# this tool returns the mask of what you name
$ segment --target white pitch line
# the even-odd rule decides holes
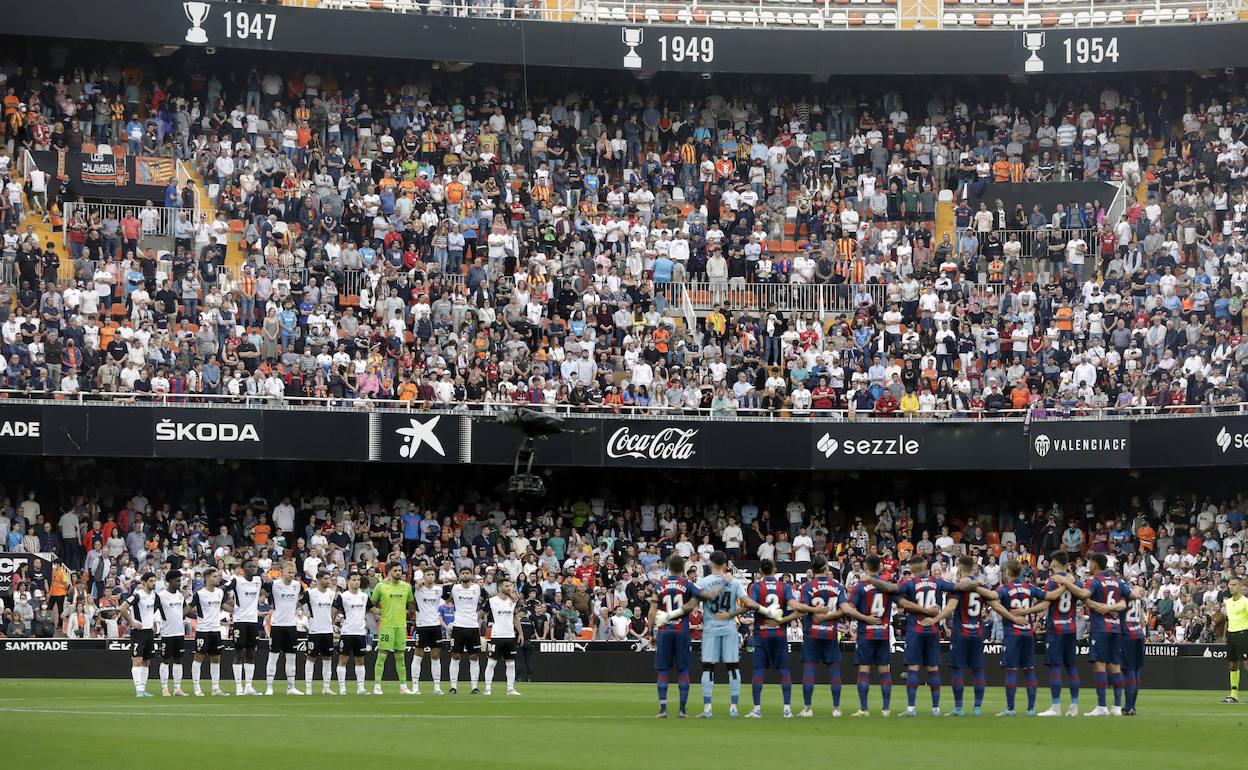
[[[644,719],[654,719],[654,716],[630,715],[514,715],[500,714],[478,715],[418,714],[387,714],[353,712],[340,714],[264,714],[265,718],[284,717],[303,719],[313,718],[332,719],[356,718],[379,719],[424,719],[435,720],[532,719],[554,720],[583,719],[609,720]],[[0,713],[22,713],[127,717],[140,716],[179,717],[199,717],[207,715],[219,715],[226,713],[219,710],[191,710],[174,707],[178,710],[162,711],[111,710],[107,711],[92,710],[24,708],[2,707]]]

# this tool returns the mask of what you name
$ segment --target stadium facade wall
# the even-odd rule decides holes
[[[567,418],[565,432],[538,441],[538,466],[815,470],[1044,470],[1239,466],[1248,461],[1248,414],[1217,414],[1131,419],[912,421],[903,419],[862,422],[807,420],[701,420],[685,417],[622,418],[577,416]],[[479,411],[382,411],[247,407],[233,408],[0,399],[0,454],[40,456],[305,460],[310,461],[512,465],[522,435]]]
[[[726,72],[765,74],[1064,74],[1082,72],[1195,70],[1248,66],[1248,46],[1243,45],[1243,23],[1031,30],[775,30],[473,19],[448,16],[247,5],[219,2],[185,3],[162,0],[60,0],[54,3],[23,3],[6,10],[6,33],[166,45],[189,45],[357,56],[547,66],[707,73]]]
[[[129,676],[130,646],[126,640],[4,639],[0,641],[0,678],[125,678]],[[628,642],[543,642],[530,645],[533,676],[536,681],[647,683],[654,682],[654,653],[637,650]],[[1225,645],[1183,644],[1147,645],[1142,680],[1147,688],[1220,690],[1226,682]],[[1004,681],[999,659],[1001,644],[986,645],[986,668],[989,686],[1001,686]],[[844,643],[841,667],[844,682],[854,682],[853,644]],[[1086,659],[1086,642],[1079,643],[1081,679],[1089,683],[1093,677]],[[232,652],[228,640],[222,659],[222,676],[231,678]],[[789,644],[792,670],[801,671],[800,643]],[[894,642],[894,669],[901,670],[899,653],[905,648],[903,642]],[[268,645],[262,643],[256,659],[258,670],[263,670]],[[749,680],[750,654],[742,655],[743,678]],[[369,652],[367,666],[372,671],[374,656]],[[775,672],[769,672],[769,682],[775,682]],[[416,646],[409,640],[409,652]]]

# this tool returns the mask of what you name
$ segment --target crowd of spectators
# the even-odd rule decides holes
[[[1089,553],[1107,553],[1112,568],[1147,590],[1149,640],[1175,642],[1214,640],[1210,619],[1230,576],[1245,577],[1244,524],[1248,503],[1242,493],[1232,496],[1139,494],[1109,508],[1069,495],[1015,510],[1004,503],[955,499],[939,491],[907,495],[881,493],[876,503],[842,503],[838,492],[799,488],[752,497],[686,503],[667,494],[593,492],[543,504],[505,503],[471,491],[455,498],[377,489],[367,496],[319,489],[284,489],[249,493],[217,485],[207,498],[188,487],[169,495],[155,495],[109,483],[58,506],[34,493],[0,503],[0,540],[7,550],[55,554],[53,574],[33,577],[24,569],[14,579],[14,600],[4,607],[3,631],[10,636],[116,637],[124,632],[114,609],[143,572],[180,568],[188,587],[198,586],[208,566],[231,570],[247,558],[258,558],[262,573],[278,574],[281,560],[293,559],[304,582],[327,569],[341,587],[352,571],[375,577],[386,563],[400,563],[414,580],[424,570],[435,570],[443,583],[453,583],[458,569],[471,568],[490,593],[501,575],[512,578],[541,625],[537,638],[639,640],[647,635],[644,599],[648,586],[663,576],[668,555],[683,555],[693,578],[706,574],[711,550],[725,549],[747,581],[759,559],[773,559],[786,579],[802,580],[812,555],[824,553],[847,586],[861,579],[864,556],[881,555],[886,579],[898,579],[911,555],[927,556],[935,576],[952,575],[957,556],[975,556],[987,585],[1000,581],[1000,565],[1012,558],[1024,565],[1023,577],[1035,583],[1048,577],[1047,553],[1066,550],[1082,575]]]
[[[100,142],[185,158],[217,193],[215,220],[176,219],[167,255],[147,246],[141,217],[70,219],[68,255],[19,228],[23,206],[39,212],[43,200],[13,176],[4,196],[3,389],[150,397],[321,398],[363,404],[523,403],[555,408],[799,415],[846,408],[864,414],[1231,407],[1243,402],[1248,381],[1245,160],[1245,100],[1233,76],[1109,86],[1065,82],[998,99],[947,84],[919,100],[828,86],[822,93],[678,97],[639,84],[552,96],[529,94],[517,78],[378,79],[349,71],[154,72],[152,64],[50,72],[4,68],[8,152]],[[993,181],[1120,180],[1148,191],[1112,222],[1105,199],[1013,213],[988,198]],[[744,300],[756,284],[829,284],[843,311],[796,312]],[[942,188],[959,198],[954,237],[933,244],[931,216]],[[694,321],[677,288],[693,280],[709,285],[713,308]],[[243,241],[243,268],[224,268],[231,237]],[[171,186],[166,204],[189,193]]]

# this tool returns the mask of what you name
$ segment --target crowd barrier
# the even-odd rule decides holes
[[[0,639],[0,678],[65,678],[120,679],[129,677],[130,645],[126,639]],[[631,642],[561,641],[536,641],[525,645],[525,659],[535,681],[643,683],[654,682],[654,653]],[[1147,644],[1142,680],[1146,688],[1218,690],[1226,686],[1226,647],[1218,644]],[[987,681],[990,686],[1001,686],[1004,681],[1000,664],[1001,644],[988,642],[985,647]],[[854,682],[853,644],[842,643],[842,681]],[[1090,666],[1087,662],[1087,645],[1085,640],[1078,645],[1081,679],[1088,684],[1093,680]],[[232,646],[227,639],[222,657],[222,677],[231,679]],[[801,671],[800,642],[788,644],[792,670]],[[904,642],[893,642],[894,669],[900,671]],[[256,657],[257,671],[263,671],[267,653],[267,642],[262,641]],[[743,680],[750,679],[751,657],[748,652],[742,655]],[[372,671],[375,654],[368,652],[367,668]],[[415,648],[415,641],[408,641],[409,655]],[[775,672],[769,672],[769,682],[776,682]],[[392,682],[392,666],[386,676]],[[300,638],[301,651],[307,640]],[[1042,651],[1038,649],[1038,660],[1043,660]]]
[[[1248,462],[1248,414],[1234,408],[1226,413],[1099,419],[952,419],[924,421],[899,418],[856,421],[841,419],[793,418],[772,420],[701,418],[680,415],[618,416],[570,415],[563,432],[537,442],[537,465],[621,468],[833,470],[1027,470],[1117,468],[1227,467]],[[0,454],[75,457],[259,459],[352,462],[512,465],[522,436],[490,412],[467,410],[320,409],[265,406],[239,407],[31,400],[0,399]]]

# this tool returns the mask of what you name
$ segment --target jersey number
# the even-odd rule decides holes
[[[664,610],[669,614],[680,611],[683,607],[683,596],[680,594],[665,594],[662,598],[662,602],[664,606]]]
[[[1063,593],[1058,601],[1058,609],[1059,613],[1064,614],[1069,613],[1071,610],[1073,602],[1071,595],[1068,593]]]
[[[967,598],[966,611],[968,617],[975,618],[979,617],[982,609],[981,599],[976,593],[968,593]]]
[[[932,590],[927,590],[916,595],[916,603],[923,608],[933,608],[937,606],[937,599],[936,592]]]
[[[882,595],[877,593],[873,597],[871,605],[871,615],[877,617],[883,617],[884,613],[884,600]]]

